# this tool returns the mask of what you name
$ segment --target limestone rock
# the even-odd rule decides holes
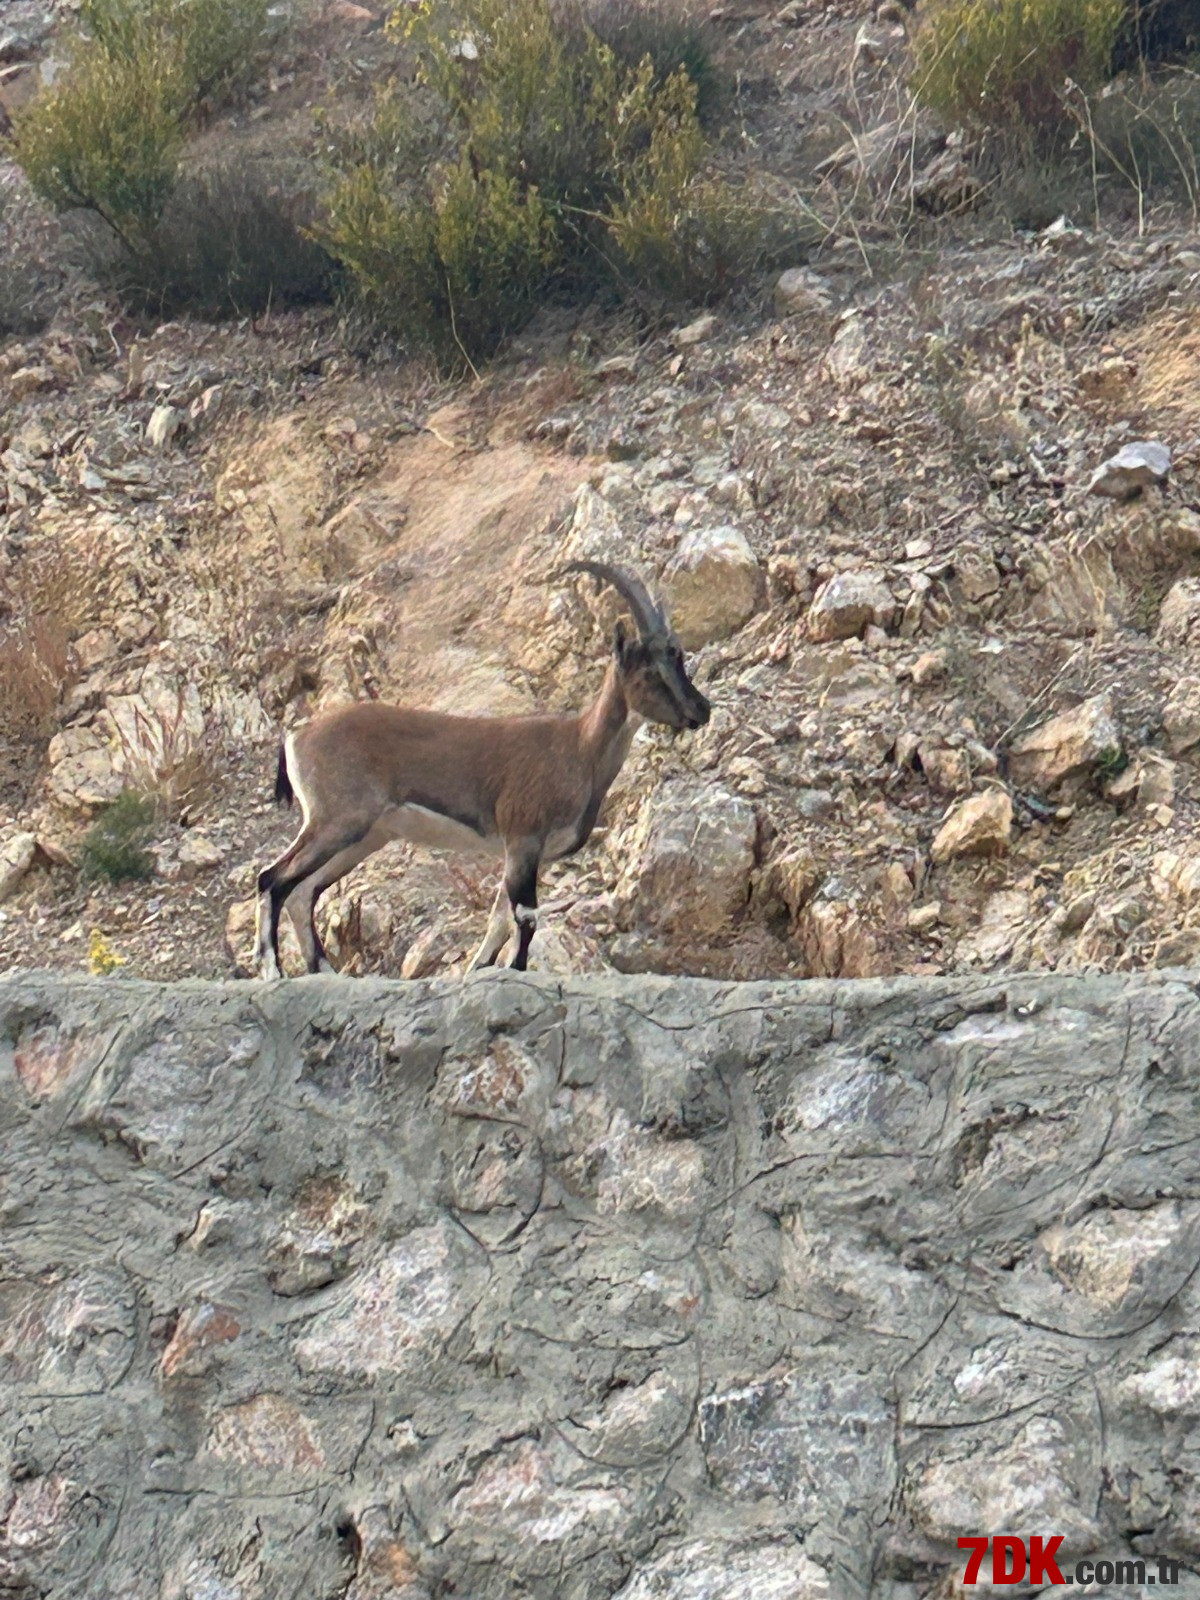
[[[1182,755],[1196,748],[1200,743],[1200,677],[1182,677],[1174,684],[1163,711],[1163,723],[1167,746],[1172,755]]]
[[[803,1600],[875,1594],[907,1599],[960,1582],[963,1529],[1063,1535],[1063,1554],[1109,1559],[1146,1529],[1146,1550],[1197,1547],[1193,1435],[1200,1410],[1200,1344],[1194,1327],[1196,1054],[1200,1009],[1191,973],[1003,974],[923,981],[746,983],[482,973],[461,982],[152,983],[24,971],[0,975],[0,1215],[6,1254],[0,1281],[0,1585],[19,1595],[395,1600],[516,1595],[573,1600]],[[880,833],[872,848],[899,923],[912,861]],[[867,914],[840,894],[801,907],[831,930]],[[1062,884],[1071,904],[1092,892],[1082,880]]]
[[[746,908],[756,851],[757,821],[753,805],[720,785],[678,781],[667,785],[644,806],[632,855],[634,862],[634,898],[642,919],[652,923],[656,933],[674,933],[702,939],[728,932]]]
[[[666,578],[671,622],[685,648],[694,649],[736,633],[756,612],[765,598],[765,575],[744,535],[733,525],[692,530],[682,539]]]
[[[809,971],[815,976],[857,979],[886,976],[894,969],[885,940],[880,939],[864,914],[854,904],[831,896],[832,882],[822,890],[823,897],[816,900],[803,911],[798,921],[796,932]]]
[[[1176,1201],[1167,1201],[1146,1209],[1104,1209],[1091,1212],[1078,1223],[1054,1225],[1038,1240],[1055,1276],[1071,1290],[1102,1307],[1118,1306],[1133,1297],[1174,1260],[1174,1247],[1189,1224]]]
[[[1125,445],[1096,469],[1087,486],[1088,492],[1122,501],[1133,498],[1145,488],[1160,485],[1172,469],[1170,451],[1158,441],[1135,441]]]
[[[776,312],[780,317],[807,314],[827,314],[833,307],[833,294],[828,282],[809,268],[791,268],[782,272],[775,285],[774,298]]]
[[[1065,1551],[1093,1550],[1101,1532],[1087,1508],[1090,1474],[1081,1477],[1082,1464],[1072,1447],[1069,1425],[1055,1417],[1038,1417],[1025,1424],[1007,1446],[992,1449],[976,1462],[976,1470],[944,1445],[914,1481],[908,1499],[916,1524],[933,1538],[952,1547],[966,1525],[991,1530],[1050,1527],[1063,1536]]]
[[[1187,650],[1200,648],[1200,578],[1185,578],[1174,583],[1164,599],[1160,611],[1155,637],[1157,642],[1165,648]]]
[[[990,789],[955,806],[942,825],[932,845],[931,854],[936,864],[960,857],[1000,854],[1007,850],[1011,833],[1013,812],[1012,801],[1004,790]]]
[[[12,896],[19,887],[33,864],[37,850],[37,841],[34,834],[23,831],[14,831],[0,837],[0,903]]]
[[[828,1600],[831,1591],[827,1572],[808,1557],[794,1540],[750,1540],[733,1544],[709,1540],[694,1540],[673,1548],[636,1568],[628,1583],[618,1593],[617,1600],[725,1600],[736,1594],[757,1600]]]
[[[51,740],[48,752],[50,767],[48,786],[52,798],[66,810],[90,813],[116,799],[123,787],[123,763],[120,754],[102,726],[70,726]]]
[[[870,624],[887,630],[895,619],[896,602],[881,572],[864,570],[839,574],[829,580],[817,593],[808,614],[808,631],[812,640],[824,642],[857,637]]]
[[[1120,754],[1121,736],[1113,715],[1111,694],[1105,691],[1050,719],[1016,739],[1011,747],[1009,771],[1014,784],[1044,790],[1087,774],[1103,759]]]
[[[176,854],[181,877],[187,879],[202,876],[219,868],[225,860],[225,852],[203,834],[190,831],[185,834]]]
[[[184,426],[186,420],[183,412],[174,406],[160,405],[155,408],[147,424],[146,433],[147,440],[155,449],[164,450]]]
[[[674,341],[678,346],[689,347],[706,342],[716,330],[717,320],[713,314],[705,313],[674,333]]]
[[[865,380],[871,373],[873,364],[866,329],[862,317],[856,314],[847,317],[836,334],[825,357],[825,366],[830,376],[839,387],[849,388]]]

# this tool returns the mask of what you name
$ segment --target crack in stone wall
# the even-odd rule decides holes
[[[1063,1555],[1176,1555],[1195,1596],[1200,1527],[1200,1001],[1183,976],[736,985],[644,978],[564,982],[498,972],[462,984],[311,980],[269,986],[142,983],[17,973],[0,980],[0,1595],[88,1600],[810,1600],[947,1595],[962,1572],[961,1533],[1064,1534]]]

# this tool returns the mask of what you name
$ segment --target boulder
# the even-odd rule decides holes
[[[811,314],[827,314],[833,307],[833,293],[827,281],[808,268],[791,268],[780,274],[773,291],[776,314],[782,317]]]
[[[1163,709],[1163,725],[1168,749],[1172,755],[1182,755],[1200,745],[1200,677],[1185,677],[1178,680],[1171,692]]]
[[[1050,789],[1061,783],[1088,774],[1102,759],[1121,753],[1121,736],[1113,715],[1111,694],[1105,691],[1050,719],[1016,739],[1010,750],[1009,773],[1016,784],[1037,789]]]
[[[744,535],[734,526],[692,529],[681,541],[666,579],[672,623],[686,649],[696,649],[737,632],[757,611],[765,599],[765,575]]]
[[[1007,850],[1011,834],[1013,811],[1011,799],[1003,790],[991,789],[967,799],[954,807],[947,816],[933,843],[931,853],[934,863],[940,863],[960,857],[1001,854]]]
[[[824,642],[858,637],[869,624],[886,629],[894,621],[896,603],[881,571],[861,570],[837,574],[817,592],[808,614],[808,633],[814,641]]]
[[[1087,485],[1087,492],[1122,501],[1135,497],[1146,488],[1161,485],[1171,470],[1171,454],[1165,446],[1155,441],[1135,441],[1127,444],[1097,467]]]
[[[751,803],[718,784],[679,781],[666,785],[644,806],[633,847],[633,898],[640,920],[653,924],[655,933],[682,935],[699,940],[731,931],[747,904],[755,859],[758,820]]]
[[[1164,598],[1160,611],[1155,637],[1157,643],[1165,648],[1178,650],[1200,647],[1200,578],[1185,578],[1174,583]]]

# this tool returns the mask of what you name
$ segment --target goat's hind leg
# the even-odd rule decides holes
[[[362,841],[371,824],[328,823],[322,826],[306,822],[293,844],[259,875],[255,957],[260,976],[267,980],[281,977],[278,948],[279,917],[285,901],[304,880],[322,869],[337,855]]]
[[[358,843],[336,854],[321,868],[304,879],[292,892],[286,903],[286,910],[295,930],[308,973],[331,972],[336,970],[329,961],[316,928],[315,917],[316,904],[323,893],[386,842],[387,836],[376,836],[373,832]]]

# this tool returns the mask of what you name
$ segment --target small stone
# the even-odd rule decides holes
[[[219,868],[225,860],[225,853],[203,834],[188,832],[177,850],[177,858],[180,874],[184,879],[197,877]]]
[[[947,794],[961,794],[969,792],[972,786],[970,765],[966,751],[960,748],[921,745],[919,754],[922,767],[930,786],[937,792]]]
[[[110,626],[93,629],[79,637],[75,642],[73,648],[78,663],[83,672],[90,672],[103,663],[112,659],[118,652],[118,642],[114,631]]]
[[[943,824],[932,846],[931,857],[938,864],[958,857],[999,854],[1007,850],[1011,832],[1013,811],[1012,802],[1007,793],[997,788],[968,798],[953,808]]]
[[[169,1378],[180,1374],[197,1375],[205,1370],[211,1361],[213,1347],[236,1340],[242,1331],[238,1318],[228,1306],[206,1302],[186,1312],[180,1317],[170,1341],[162,1356],[160,1367],[163,1376]]]
[[[712,313],[705,313],[681,329],[677,330],[674,335],[675,344],[686,347],[696,346],[708,340],[717,328],[717,318]]]
[[[174,406],[160,405],[155,408],[147,424],[146,435],[148,441],[155,449],[164,450],[184,425],[185,420],[183,412]]]
[[[1111,695],[1107,692],[1089,699],[1020,736],[1013,744],[1010,753],[1009,772],[1016,785],[1047,789],[1089,773],[1102,759],[1119,755],[1121,748],[1121,736],[1113,716]]]
[[[911,681],[919,688],[944,678],[947,670],[947,661],[944,651],[936,650],[923,653],[913,664],[911,670]]]
[[[53,371],[48,367],[41,364],[21,368],[9,375],[6,381],[10,398],[14,401],[19,401],[39,392],[55,387],[56,381]]]
[[[811,851],[801,847],[788,852],[767,864],[763,871],[759,889],[760,896],[765,900],[784,907],[794,921],[812,900],[820,887],[824,875]]]
[[[799,814],[807,820],[823,820],[833,815],[836,809],[836,802],[833,794],[826,789],[804,787],[794,791],[793,801]]]
[[[747,623],[765,599],[765,575],[746,537],[734,526],[691,529],[682,539],[666,579],[671,603],[670,608],[672,623],[686,649],[697,649],[710,642],[731,636]]]
[[[866,329],[861,315],[853,314],[842,323],[830,346],[825,358],[825,366],[829,375],[839,387],[850,387],[866,378],[872,367]]]
[[[829,580],[817,593],[809,610],[807,622],[809,635],[814,641],[823,642],[842,640],[859,636],[870,623],[886,630],[893,623],[897,604],[881,572],[867,570],[841,573]]]
[[[28,832],[18,831],[0,837],[0,902],[10,898],[16,891],[32,867],[37,851],[36,836]]]
[[[941,902],[931,902],[922,906],[911,909],[907,917],[907,927],[913,934],[924,934],[940,923],[942,912]]]
[[[784,271],[777,280],[774,292],[775,311],[780,317],[811,314],[827,314],[833,308],[833,294],[830,286],[824,278],[808,268],[792,268]]]
[[[1096,469],[1087,486],[1087,492],[1123,501],[1132,498],[1148,487],[1161,485],[1171,470],[1171,454],[1165,446],[1155,441],[1135,441],[1125,445]]]

